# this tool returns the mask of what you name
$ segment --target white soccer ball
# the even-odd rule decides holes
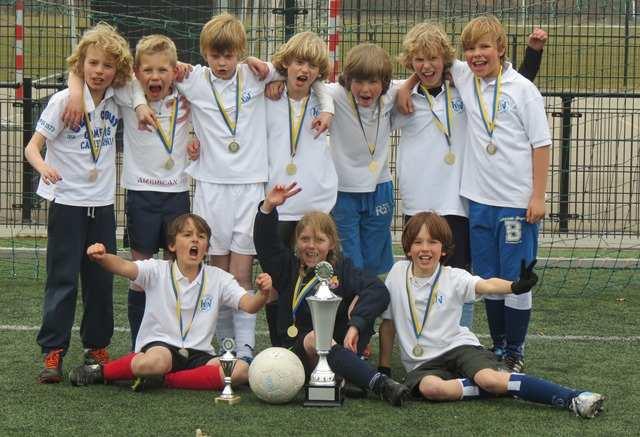
[[[286,403],[292,400],[297,394],[303,386],[305,378],[305,373],[303,365],[299,358],[292,352],[286,349],[279,347],[271,347],[259,353],[252,362],[249,369],[249,383],[250,387],[257,397],[268,403],[279,404]]]

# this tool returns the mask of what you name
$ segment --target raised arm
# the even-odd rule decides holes
[[[548,34],[543,30],[539,28],[535,28],[528,38],[528,45],[526,49],[523,61],[518,69],[519,73],[528,79],[533,82],[539,70],[541,63],[543,49],[548,39]]]
[[[87,248],[87,255],[91,260],[96,262],[102,266],[105,270],[133,281],[138,277],[139,271],[138,266],[133,262],[124,259],[116,255],[107,253],[105,246],[101,243],[95,243]]]

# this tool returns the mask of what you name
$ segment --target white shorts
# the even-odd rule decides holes
[[[212,232],[210,243],[209,254],[214,255],[226,255],[232,252],[243,255],[255,255],[256,253],[253,241],[253,225],[259,202],[264,198],[264,183],[244,184],[226,184],[210,183],[197,180],[193,201],[193,212],[204,218],[211,228]]]

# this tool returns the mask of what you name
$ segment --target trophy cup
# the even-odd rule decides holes
[[[231,351],[235,348],[235,343],[233,339],[229,338],[225,338],[222,342],[221,347],[225,352],[219,359],[220,364],[224,375],[224,383],[225,385],[221,395],[215,398],[215,403],[225,403],[231,405],[240,402],[240,396],[234,394],[231,384],[231,376],[237,360]]]
[[[315,272],[320,284],[314,296],[307,297],[306,300],[310,308],[315,336],[317,353],[319,357],[317,365],[310,377],[309,382],[305,387],[305,397],[304,406],[341,406],[343,401],[341,389],[336,383],[335,375],[328,363],[326,358],[332,345],[333,332],[337,310],[342,299],[331,292],[328,283],[333,274],[333,269],[330,263],[323,261],[316,265]]]

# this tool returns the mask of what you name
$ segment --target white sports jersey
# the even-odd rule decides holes
[[[390,293],[390,305],[382,315],[383,319],[393,320],[399,343],[402,363],[407,373],[427,361],[433,359],[454,348],[464,345],[478,346],[480,343],[475,335],[466,327],[462,327],[459,323],[464,302],[474,302],[476,284],[481,278],[461,269],[444,266],[439,266],[442,270],[436,287],[437,295],[418,341],[413,326],[407,290],[407,273],[409,269],[409,280],[420,324],[423,320],[428,300],[431,296],[431,288],[437,274],[427,278],[415,278],[410,270],[411,262],[405,259],[394,264],[386,279],[385,283]],[[424,353],[420,356],[414,355],[413,349],[419,343]]]
[[[450,148],[442,131],[437,127],[437,123],[426,97],[418,91],[420,87],[416,86],[411,95],[415,113],[408,115],[403,115],[393,111],[393,129],[402,129],[398,146],[397,168],[398,184],[402,202],[403,214],[412,216],[423,211],[434,211],[441,215],[449,215],[468,216],[468,202],[459,195],[462,166],[467,139],[467,122],[464,105],[456,88],[450,87],[451,112],[450,129]],[[446,128],[447,102],[443,85],[441,92],[433,98],[434,106],[433,111]],[[450,151],[455,158],[451,165],[444,161]]]
[[[246,64],[238,64],[235,75],[229,81],[216,78],[208,67],[196,65],[187,79],[177,85],[178,90],[187,98],[191,105],[194,130],[201,144],[199,158],[188,167],[187,171],[193,178],[207,182],[225,184],[264,183],[268,179],[268,163],[266,135],[264,85],[275,79],[277,74],[270,63],[269,76],[263,82],[257,79]],[[224,107],[231,120],[235,121],[237,108],[236,89],[239,74],[242,85],[240,98],[241,104],[235,134],[231,133],[215,100],[212,85],[215,86]],[[240,148],[234,153],[231,145],[235,141]]]
[[[278,207],[279,219],[285,221],[298,221],[306,213],[313,210],[319,210],[329,214],[335,203],[337,195],[337,175],[325,133],[314,139],[315,132],[311,128],[312,121],[319,115],[321,110],[316,93],[312,90],[307,104],[306,111],[300,130],[298,144],[294,158],[291,158],[288,96],[286,94],[278,101],[267,100],[267,114],[269,161],[269,180],[267,186],[267,192],[276,184],[289,184],[295,180],[302,189],[301,192],[287,200],[285,204]],[[295,122],[304,108],[303,101],[291,102]],[[287,166],[293,163],[296,168],[295,174],[287,174]]]
[[[152,132],[138,129],[138,121],[134,108],[132,84],[114,90],[116,101],[121,107],[124,126],[123,143],[124,159],[121,185],[128,190],[166,192],[178,192],[189,191],[189,181],[185,169],[188,163],[186,147],[190,139],[190,117],[184,117],[187,112],[178,101],[178,109],[173,140],[173,146],[171,154],[167,152],[157,129]],[[155,113],[170,142],[172,134],[170,128],[173,101],[179,96],[178,92],[173,92],[160,101],[147,103]],[[173,165],[167,165],[169,157]]]
[[[394,82],[386,94],[380,97],[380,112],[377,104],[370,108],[358,108],[366,136],[364,134],[354,108],[350,92],[337,83],[325,85],[334,100],[335,114],[330,130],[330,138],[331,148],[338,177],[338,190],[342,192],[374,192],[378,184],[392,180],[388,165],[389,144],[391,129],[391,115],[399,82]],[[370,172],[369,165],[372,159],[369,149],[368,143],[376,145],[373,158],[377,163],[377,168],[375,172]]]
[[[224,305],[237,309],[241,298],[246,292],[237,282],[232,275],[216,267],[205,265],[191,284],[175,265],[174,271],[180,297],[183,329],[185,332],[193,316],[193,322],[186,338],[182,340],[175,296],[172,284],[171,269],[174,262],[155,259],[135,261],[139,271],[134,283],[144,289],[147,297],[144,314],[136,342],[135,351],[139,352],[143,346],[151,342],[158,341],[177,347],[194,349],[212,354],[216,353],[211,344],[217,323],[219,307]],[[203,279],[205,282],[199,305],[195,308]]]
[[[551,137],[542,97],[536,86],[512,68],[511,64],[505,63],[502,76],[502,90],[495,119],[496,125],[493,138],[498,150],[493,156],[489,154],[486,147],[490,140],[484,124],[481,111],[475,95],[474,82],[475,77],[465,62],[456,61],[451,69],[453,79],[465,105],[469,128],[469,146],[466,151],[463,165],[461,185],[461,195],[476,202],[494,206],[521,208],[527,208],[533,189],[532,149],[551,145]],[[481,80],[481,89],[490,118],[494,101],[494,91],[497,83],[495,79],[489,82]]]
[[[91,146],[84,119],[78,129],[66,128],[61,118],[69,98],[68,88],[54,94],[39,119],[36,130],[46,138],[46,149],[45,161],[48,165],[57,170],[62,179],[56,183],[47,185],[40,179],[37,194],[46,199],[60,204],[85,207],[107,206],[114,203],[115,196],[116,174],[115,159],[116,147],[115,142],[116,130],[119,119],[119,110],[113,98],[113,89],[108,87],[102,100],[96,108],[86,83],[84,89],[84,103],[91,122],[95,144],[99,147],[100,152],[96,164],[92,156]],[[97,177],[94,182],[89,179],[91,170],[97,170]]]

